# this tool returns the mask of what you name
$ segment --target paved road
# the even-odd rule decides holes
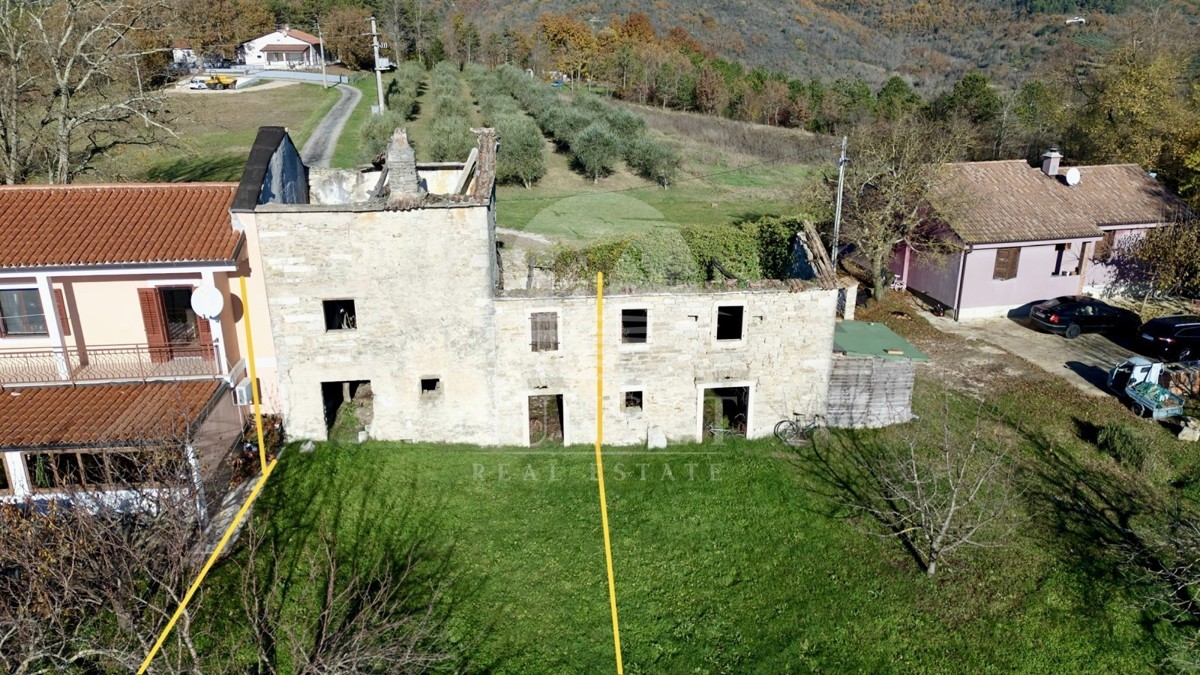
[[[301,151],[302,158],[308,166],[328,167],[344,125],[362,97],[361,91],[354,87],[344,84],[337,85],[341,93],[341,97],[317,126]]]
[[[1030,327],[1027,319],[999,319],[975,320],[959,323],[948,318],[928,317],[932,324],[944,332],[988,343],[1021,357],[1049,372],[1061,377],[1087,393],[1099,396],[1111,395],[1106,389],[1107,372],[1116,364],[1135,353],[1129,346],[1130,340],[1119,337],[1110,338],[1099,334],[1085,334],[1071,341],[1059,335],[1038,332]]]

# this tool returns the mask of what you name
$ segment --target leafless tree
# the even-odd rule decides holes
[[[953,246],[942,225],[954,209],[954,199],[944,190],[939,191],[936,210],[931,203],[937,189],[944,185],[944,164],[960,157],[965,149],[967,136],[963,128],[953,125],[937,125],[915,118],[893,121],[880,120],[852,134],[843,195],[843,240],[855,246],[870,272],[874,298],[881,298],[888,287],[887,267],[900,244],[927,255],[945,253]],[[835,181],[828,184],[830,193],[837,194]]]
[[[923,436],[913,429],[906,441],[896,442],[869,436],[853,436],[848,441],[826,446],[814,445],[804,463],[832,491],[830,495],[855,516],[868,516],[871,531],[880,526],[885,537],[898,539],[928,575],[933,576],[946,558],[963,547],[991,547],[1004,545],[1016,524],[1013,514],[1019,494],[1012,479],[1013,463],[1006,447],[984,432],[992,424],[982,404],[976,409],[974,423],[967,432],[960,431],[963,421],[952,414],[948,402],[943,409],[940,430]]]
[[[0,88],[4,101],[0,115],[0,136],[3,140],[4,180],[9,183],[24,182],[33,172],[43,172],[49,182],[69,183],[98,157],[121,145],[153,143],[159,137],[173,135],[164,119],[164,97],[150,86],[156,69],[165,65],[167,49],[164,28],[170,7],[161,0],[0,0],[0,67],[4,72]]]

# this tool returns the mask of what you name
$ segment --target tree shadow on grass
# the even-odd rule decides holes
[[[315,611],[331,598],[313,569],[314,551],[319,562],[322,553],[331,549],[338,559],[338,574],[357,575],[360,590],[344,591],[345,622],[364,615],[399,627],[395,640],[412,639],[411,630],[422,636],[414,647],[424,653],[447,655],[448,660],[430,666],[458,672],[493,669],[503,664],[474,662],[478,642],[492,630],[498,617],[488,624],[471,626],[472,634],[463,636],[451,621],[460,606],[477,595],[484,581],[467,577],[457,561],[456,547],[433,518],[443,506],[423,498],[418,502],[417,477],[399,483],[372,469],[370,456],[352,457],[358,453],[379,453],[382,459],[384,451],[362,446],[328,446],[311,453],[299,454],[294,450],[277,466],[266,489],[255,505],[254,526],[262,550],[269,552],[273,564],[257,564],[251,572],[256,587],[268,590],[271,597],[260,612],[279,607],[279,612],[295,614]],[[395,587],[395,595],[382,615],[370,604],[377,603],[379,588]],[[251,541],[242,541],[230,558],[243,565]],[[245,577],[245,570],[229,576]]]
[[[231,153],[214,157],[184,157],[158,162],[145,171],[144,178],[150,182],[195,182],[218,181],[236,181],[240,179],[245,165],[245,153]]]

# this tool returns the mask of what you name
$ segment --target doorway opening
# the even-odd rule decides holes
[[[370,399],[370,380],[348,381],[322,382],[321,387],[325,423],[330,440],[334,440],[338,432],[345,432],[357,438],[357,433],[369,420],[361,419],[356,402],[362,402]]]
[[[528,397],[529,417],[528,422],[530,446],[549,445],[563,445],[563,395],[536,395]]]
[[[718,387],[704,389],[703,424],[702,440],[719,439],[732,435],[745,437],[746,433],[750,398],[750,387]]]

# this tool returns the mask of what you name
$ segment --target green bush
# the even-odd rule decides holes
[[[666,187],[678,172],[681,160],[678,154],[664,143],[642,136],[627,144],[625,159],[631,170],[640,176],[648,180],[652,180]]]
[[[1118,423],[1107,423],[1101,427],[1098,436],[1097,445],[1102,451],[1111,456],[1123,465],[1139,470],[1143,468],[1146,457],[1145,449],[1128,426]]]
[[[535,122],[520,111],[512,114],[508,114],[498,117],[493,124],[500,138],[500,148],[498,153],[496,178],[499,183],[519,183],[529,188],[546,173],[544,139]]]
[[[572,161],[581,173],[595,182],[601,177],[611,173],[619,160],[621,155],[620,141],[604,123],[595,122],[584,129],[571,142]]]
[[[594,123],[595,117],[583,111],[573,108],[562,106],[555,106],[546,110],[537,120],[538,124],[564,149],[572,149],[578,135]]]
[[[369,116],[359,128],[360,140],[359,161],[365,163],[371,161],[385,151],[392,136],[397,128],[403,126],[405,119],[401,114],[390,109],[386,114]]]
[[[476,145],[476,139],[469,129],[469,123],[465,118],[456,116],[436,119],[431,126],[429,142],[429,150],[432,160],[437,162],[450,161],[465,161],[470,152]]]
[[[632,238],[612,269],[612,281],[616,284],[639,285],[657,285],[694,284],[703,280],[702,273],[686,242],[676,228],[660,227]]]
[[[758,247],[759,264],[764,278],[773,279],[787,279],[796,276],[794,246],[795,233],[803,227],[802,221],[796,218],[765,217],[758,220],[741,223],[739,227],[755,239]]]
[[[720,280],[726,278],[717,268],[715,263],[719,263],[724,269],[741,280],[757,280],[763,278],[762,269],[759,259],[759,244],[756,238],[744,229],[725,224],[693,225],[681,228],[680,234],[689,247],[698,267],[702,271],[704,280]]]

